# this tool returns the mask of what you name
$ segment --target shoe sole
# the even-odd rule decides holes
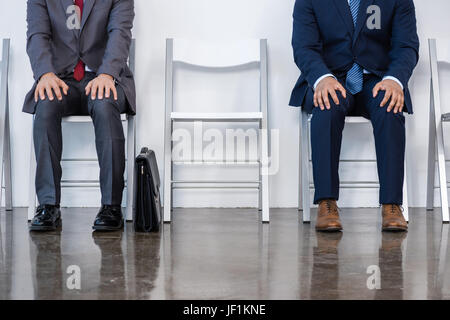
[[[104,232],[113,231],[117,231],[122,230],[124,226],[123,221],[119,227],[112,227],[98,226],[94,226],[91,228],[95,231],[100,231]]]
[[[55,226],[54,227],[40,226],[29,226],[29,231],[54,231],[58,229],[58,228],[62,226],[62,221],[63,220],[59,219],[55,222]]]
[[[408,228],[396,227],[384,227],[383,226],[382,231],[393,232],[407,232],[408,230]]]
[[[339,232],[343,230],[343,228],[334,227],[331,227],[327,228],[316,228],[316,231],[321,232]]]

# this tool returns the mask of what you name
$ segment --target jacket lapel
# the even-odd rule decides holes
[[[91,12],[96,0],[85,0],[82,17],[80,32],[81,33],[86,22]]]
[[[358,16],[355,34],[353,38],[353,43],[355,43],[359,35],[359,34],[366,23],[367,19],[367,9],[372,3],[373,5],[374,0],[361,0]]]
[[[349,5],[347,0],[334,0],[334,2],[340,14],[344,21],[347,28],[351,35],[354,31],[354,27],[353,20],[351,14]]]

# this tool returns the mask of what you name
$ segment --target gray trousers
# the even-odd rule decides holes
[[[89,81],[95,77],[94,73],[87,72],[85,78],[79,82],[75,81],[71,75],[63,79],[69,87],[68,95],[63,97],[62,101],[46,99],[38,102],[35,115],[33,132],[37,165],[36,177],[35,181],[38,200],[41,205],[59,205],[61,198],[61,182],[62,170],[61,166],[62,148],[62,136],[61,121],[63,117],[75,115],[91,115],[95,130],[96,147],[100,169],[100,184],[102,199],[102,205],[121,205],[124,186],[125,154],[125,139],[121,119],[121,113],[127,112],[127,102],[123,91],[120,86],[116,86],[119,100],[115,101],[112,94],[110,98],[92,100],[90,96],[85,96],[85,88]]]

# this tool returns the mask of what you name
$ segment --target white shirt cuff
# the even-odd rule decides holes
[[[396,78],[392,76],[386,76],[382,79],[385,80],[392,80],[398,83],[402,89],[403,90],[404,88],[402,83]]]
[[[320,81],[327,77],[332,77],[336,79],[336,77],[332,74],[326,74],[318,78],[314,84],[313,89],[314,87],[314,91],[315,90]]]

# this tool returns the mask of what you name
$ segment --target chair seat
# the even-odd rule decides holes
[[[446,122],[450,122],[450,113],[445,113],[447,114],[443,114],[442,117],[442,121]]]
[[[359,123],[363,124],[364,123],[370,123],[370,120],[367,119],[361,116],[348,116],[345,118],[345,122],[348,123]],[[308,120],[310,121],[312,117],[312,115],[310,115]]]
[[[223,122],[230,121],[240,122],[251,121],[258,121],[263,119],[263,115],[262,112],[246,112],[224,113],[193,113],[175,112],[171,112],[171,119],[174,121],[213,121],[211,122],[218,121],[225,121]]]
[[[67,116],[69,117],[65,117],[61,120],[64,122],[73,123],[83,123],[92,122],[92,120],[90,116]],[[127,121],[127,117],[128,118],[126,114],[121,114],[121,121],[123,122]]]

